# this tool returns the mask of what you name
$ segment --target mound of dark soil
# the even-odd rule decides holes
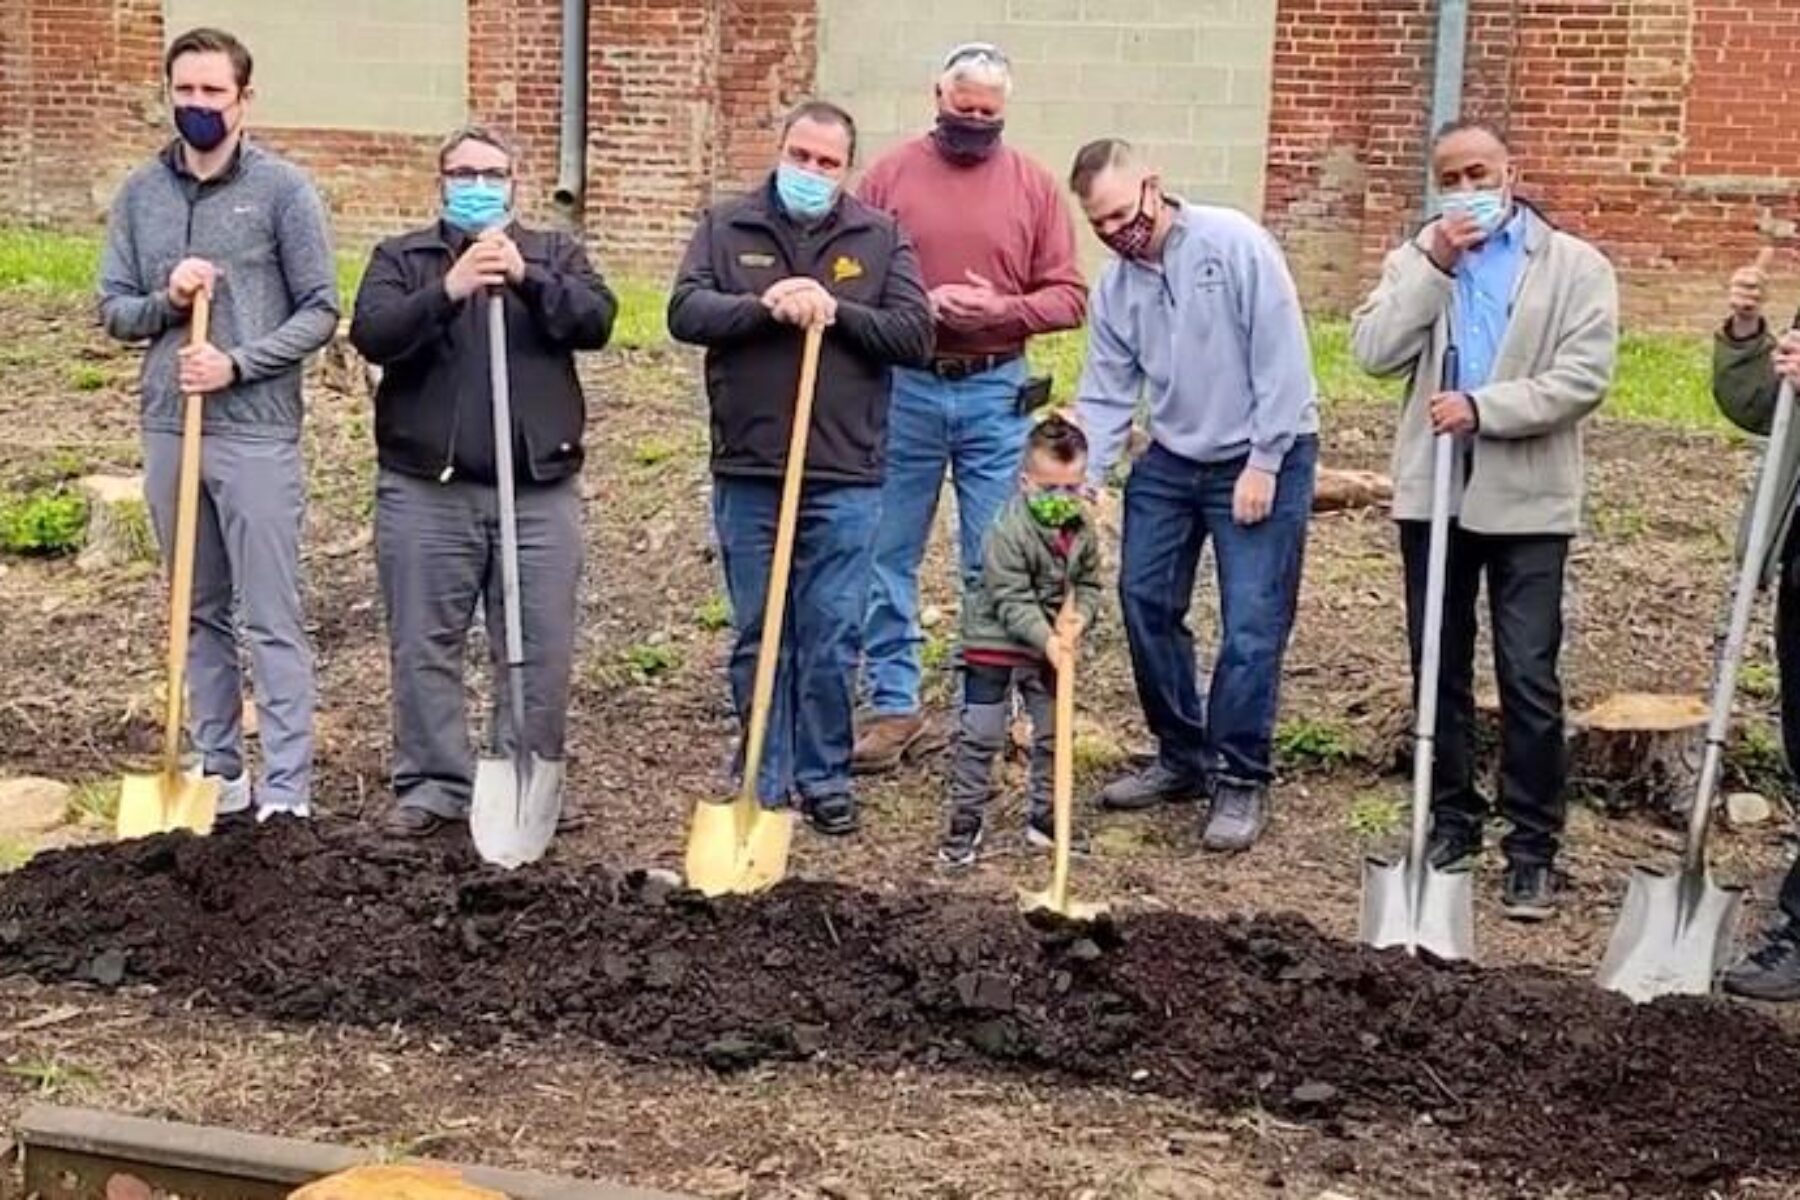
[[[272,1018],[374,1025],[402,1021],[465,1039],[586,1037],[646,1058],[703,1060],[722,1070],[785,1056],[1025,1070],[1149,1091],[1230,1111],[1252,1105],[1314,1124],[1437,1122],[1491,1182],[1537,1196],[1558,1185],[1633,1195],[1699,1195],[1745,1175],[1800,1181],[1800,1047],[1763,1017],[1724,1003],[1682,1000],[1638,1008],[1581,982],[1533,972],[1435,968],[1327,939],[1297,917],[1218,922],[1180,914],[1143,915],[1091,932],[1032,929],[1008,906],[969,898],[882,896],[835,886],[796,883],[761,899],[709,903],[646,879],[548,867],[505,876],[479,869],[464,849],[395,847],[348,827],[286,827],[49,854],[0,882],[0,970],[109,986],[153,984],[164,997]]]

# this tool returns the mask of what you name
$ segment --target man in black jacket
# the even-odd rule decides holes
[[[501,294],[506,317],[517,505],[521,615],[526,665],[524,735],[511,729],[506,704],[496,705],[492,741],[503,752],[531,752],[553,761],[562,757],[583,547],[579,487],[585,406],[573,352],[603,348],[612,330],[617,303],[574,238],[524,227],[512,216],[514,155],[503,137],[473,125],[452,133],[439,153],[443,217],[431,226],[385,241],[375,249],[356,301],[350,339],[361,353],[384,370],[375,399],[378,461],[375,546],[390,635],[394,725],[393,785],[399,803],[385,824],[391,833],[418,838],[466,817],[476,767],[467,732],[462,673],[466,637],[478,600],[484,601],[498,695],[505,695],[499,532],[486,297]]]
[[[795,109],[784,123],[778,165],[762,187],[704,213],[678,273],[667,317],[674,338],[707,347],[705,374],[711,412],[714,517],[737,636],[729,673],[740,722],[747,724],[805,328],[826,326],[806,462],[788,610],[757,793],[765,807],[784,807],[795,794],[812,827],[827,834],[853,833],[857,818],[850,785],[854,682],[884,470],[890,371],[894,365],[924,366],[932,350],[932,320],[914,249],[892,218],[843,193],[841,184],[855,156],[855,122],[836,105],[811,100]]]

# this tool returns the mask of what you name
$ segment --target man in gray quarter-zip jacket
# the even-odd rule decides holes
[[[259,821],[275,814],[309,816],[315,694],[312,654],[303,624],[298,571],[306,486],[300,447],[303,360],[332,336],[339,318],[333,259],[323,206],[301,171],[244,139],[253,61],[244,45],[223,30],[195,29],[175,39],[164,61],[178,139],[127,179],[113,202],[100,274],[98,310],[107,332],[120,340],[149,342],[140,377],[147,500],[165,560],[172,560],[184,395],[206,396],[200,505],[189,657],[190,731],[205,774],[221,779],[221,815],[248,813],[253,799],[243,752],[242,687],[232,600],[239,595],[255,686],[264,770],[253,796]],[[213,299],[207,345],[187,348],[193,301],[203,291]]]

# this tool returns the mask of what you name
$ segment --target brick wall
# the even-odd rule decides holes
[[[1800,7],[1780,0],[1473,0],[1465,81],[1465,111],[1505,125],[1523,173],[1521,193],[1541,202],[1557,222],[1600,243],[1621,269],[1629,318],[1644,325],[1684,325],[1717,317],[1722,277],[1770,233],[1790,240],[1782,255],[1793,270],[1794,201],[1800,190],[1800,129],[1780,124],[1780,103],[1800,80]],[[1434,28],[1429,0],[1282,0],[1278,17],[1267,214],[1286,242],[1314,306],[1349,308],[1371,284],[1383,252],[1416,223],[1424,177],[1424,114],[1428,111]]]
[[[606,268],[665,271],[687,238],[694,213],[717,193],[759,177],[772,160],[773,114],[806,93],[812,74],[815,19],[812,0],[593,0],[590,11],[588,191],[585,227]],[[163,0],[0,0],[0,217],[96,227],[119,180],[170,136],[161,81]],[[469,0],[468,95],[473,116],[509,127],[521,140],[526,211],[541,222],[560,220],[551,203],[559,149],[561,13],[560,0]],[[257,130],[259,139],[307,167],[328,201],[340,242],[354,248],[428,218],[435,206],[434,136],[283,127]],[[277,47],[251,46],[261,57],[280,52]]]

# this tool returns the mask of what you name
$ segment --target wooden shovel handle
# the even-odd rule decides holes
[[[185,395],[180,473],[178,482],[177,517],[170,582],[170,616],[168,646],[168,687],[162,769],[167,778],[179,775],[185,693],[185,672],[188,649],[198,519],[204,398],[201,394]],[[195,348],[207,342],[210,317],[210,294],[203,290],[194,296],[188,345]]]
[[[778,518],[772,566],[766,594],[762,633],[753,685],[750,719],[746,740],[740,801],[756,805],[756,785],[766,741],[768,722],[786,606],[823,332],[822,326],[807,328]]]
[[[1066,644],[1067,659],[1054,669],[1054,709],[1055,737],[1053,759],[1053,868],[1050,893],[1055,911],[1067,912],[1072,838],[1074,683],[1077,655],[1075,642]],[[1074,588],[1070,583],[1061,610],[1064,620],[1075,612]]]

